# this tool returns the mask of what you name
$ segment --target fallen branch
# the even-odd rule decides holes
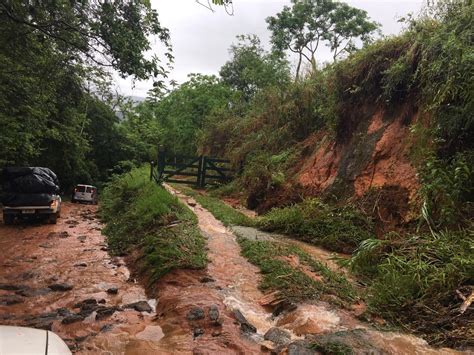
[[[472,290],[470,295],[467,297],[462,294],[459,290],[456,290],[457,295],[463,300],[463,302],[460,307],[459,312],[460,310],[460,314],[463,314],[470,306],[474,301],[474,290]]]

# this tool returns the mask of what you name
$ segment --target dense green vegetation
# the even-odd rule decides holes
[[[373,227],[370,220],[355,208],[348,206],[338,208],[323,203],[316,199],[308,199],[301,203],[288,207],[277,209],[273,209],[258,220],[258,226],[264,230],[273,231],[287,234],[316,245],[322,245],[328,249],[341,252],[350,253],[363,241],[370,238],[374,235]]]
[[[205,241],[197,227],[196,218],[192,212],[162,187],[149,180],[149,171],[145,168],[139,168],[120,176],[115,177],[104,190],[100,210],[101,215],[107,225],[104,230],[109,246],[113,254],[122,254],[137,250],[143,255],[139,258],[142,267],[150,277],[152,281],[177,268],[202,268],[206,266],[207,260],[205,249]]]
[[[124,77],[131,76],[138,79],[154,78],[159,85],[167,71],[156,55],[150,58],[144,54],[150,47],[150,38],[157,35],[165,49],[165,55],[171,60],[168,31],[160,25],[156,11],[152,9],[148,1],[118,2],[66,1],[29,3],[21,1],[2,1],[0,5],[0,144],[3,148],[0,152],[0,167],[11,165],[47,166],[58,174],[62,187],[66,190],[76,183],[97,183],[106,179],[115,168],[118,173],[127,165],[119,162],[134,159],[133,145],[120,125],[113,109],[119,98],[111,94],[109,69],[113,68]]]

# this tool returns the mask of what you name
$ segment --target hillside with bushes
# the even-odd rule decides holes
[[[220,68],[219,75],[190,74],[186,82],[168,87],[163,83],[167,72],[157,56],[148,60],[149,36],[157,35],[169,63],[172,59],[168,30],[162,27],[149,2],[122,2],[117,8],[108,3],[53,3],[30,8],[17,1],[0,5],[0,107],[1,143],[0,165],[45,165],[56,171],[65,190],[80,182],[107,184],[102,197],[101,212],[111,253],[138,259],[137,271],[153,281],[176,269],[205,269],[208,261],[206,239],[199,230],[195,215],[173,196],[150,180],[145,164],[156,159],[158,149],[172,155],[204,155],[229,159],[236,173],[229,184],[209,187],[209,191],[186,191],[227,226],[243,225],[281,234],[343,255],[338,260],[356,280],[370,319],[381,317],[391,326],[420,335],[434,345],[465,348],[474,346],[474,205],[474,6],[471,1],[439,1],[427,4],[421,14],[403,19],[404,29],[398,36],[382,37],[376,33],[379,27],[365,12],[338,1],[295,1],[267,20],[272,46],[269,50],[256,35],[240,35],[229,49],[230,59]],[[291,284],[270,279],[285,276],[286,265],[275,272],[260,257],[264,252],[283,264],[294,249],[273,250],[273,244],[239,239],[244,255],[265,274],[267,286]],[[135,105],[112,93],[110,67],[124,77],[156,79],[146,100]],[[219,200],[230,200],[256,212],[257,218],[245,217]],[[322,63],[317,47],[328,46],[333,61]],[[289,53],[297,58],[296,72],[291,68]]]
[[[255,37],[242,37],[230,48],[231,58],[221,69],[221,79],[195,76],[161,100],[145,103],[138,110],[148,109],[146,118],[168,133],[161,136],[160,144],[173,148],[174,153],[189,153],[190,144],[181,149],[181,142],[196,141],[197,153],[229,158],[236,167],[244,166],[239,176],[229,184],[214,191],[214,195],[235,197],[262,216],[257,220],[261,229],[284,233],[331,250],[353,254],[345,264],[367,284],[367,299],[370,309],[396,324],[427,336],[432,343],[459,346],[468,344],[472,334],[472,309],[460,314],[456,306],[472,293],[474,269],[473,241],[474,122],[472,118],[474,68],[472,34],[472,4],[465,2],[441,2],[418,17],[406,19],[406,30],[398,36],[380,39],[330,64],[315,68],[305,76],[292,81],[288,63],[275,52],[266,52]],[[172,102],[180,96],[188,100]]]

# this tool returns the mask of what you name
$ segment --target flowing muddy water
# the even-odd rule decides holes
[[[110,258],[104,239],[100,232],[102,226],[95,216],[96,207],[83,205],[64,203],[61,217],[56,225],[39,224],[20,224],[12,226],[0,225],[0,324],[26,326],[52,330],[65,340],[72,350],[82,354],[107,354],[134,353],[138,354],[159,349],[158,341],[162,335],[161,329],[153,324],[153,299],[148,303],[144,288],[131,280],[129,271],[121,258]],[[151,312],[121,308],[142,300],[141,307]]]
[[[240,249],[236,239],[235,234],[252,239],[260,239],[275,240],[296,244],[313,257],[321,261],[334,271],[345,272],[331,259],[333,254],[323,249],[316,247],[278,235],[273,235],[261,232],[253,228],[245,227],[233,227],[230,231],[208,211],[201,207],[197,202],[167,185],[168,190],[176,195],[191,208],[198,218],[199,226],[208,239],[208,253],[210,261],[208,272],[218,285],[217,290],[224,303],[228,309],[240,311],[250,323],[256,327],[257,331],[250,339],[265,345],[269,342],[263,341],[263,336],[270,328],[277,327],[290,333],[291,341],[298,345],[298,340],[325,334],[334,334],[334,340],[346,339],[346,343],[351,344],[356,352],[373,351],[372,353],[401,354],[455,354],[460,352],[449,349],[433,349],[422,339],[412,335],[395,332],[386,332],[378,331],[369,325],[357,319],[354,311],[346,310],[338,308],[325,302],[316,302],[299,304],[296,310],[274,317],[270,310],[260,305],[265,296],[258,288],[261,277],[257,268],[240,255]]]
[[[200,228],[207,239],[209,265],[206,270],[175,270],[147,288],[148,295],[156,295],[157,301],[148,298],[144,288],[131,275],[122,258],[110,258],[104,239],[100,232],[101,225],[95,216],[96,208],[91,206],[64,204],[63,215],[56,225],[32,225],[0,226],[0,246],[2,253],[0,264],[0,323],[52,329],[68,343],[74,352],[82,354],[166,354],[171,353],[204,354],[209,353],[222,354],[235,353],[256,354],[274,346],[263,341],[263,336],[272,326],[289,331],[293,342],[308,336],[343,331],[363,331],[354,340],[354,349],[362,342],[378,349],[378,353],[411,354],[450,353],[447,349],[431,350],[422,339],[391,332],[379,332],[357,320],[350,311],[338,309],[326,303],[299,304],[296,310],[272,317],[271,311],[260,304],[265,297],[258,289],[260,278],[259,270],[242,257],[234,234],[215,219],[212,214],[177,191],[171,190],[196,213]],[[242,327],[242,323],[247,322],[256,328],[254,332]],[[128,260],[135,270],[135,262],[132,255]],[[140,281],[150,281],[141,276]],[[242,321],[239,313],[247,320]]]

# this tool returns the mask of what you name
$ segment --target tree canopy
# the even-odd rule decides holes
[[[238,42],[232,45],[229,51],[231,55],[231,59],[222,66],[219,73],[224,83],[241,92],[247,101],[251,99],[257,91],[269,86],[286,84],[289,79],[289,70],[287,61],[280,56],[274,53],[268,53],[262,47],[260,39],[255,35],[242,35],[237,36]]]
[[[272,34],[271,40],[275,51],[282,52],[288,50],[298,55],[298,63],[295,76],[299,77],[302,62],[305,58],[311,65],[314,72],[316,69],[316,53],[321,43],[325,43],[332,51],[334,61],[340,55],[353,51],[356,47],[356,40],[367,41],[371,35],[378,27],[377,23],[370,21],[367,14],[364,10],[354,8],[344,3],[331,0],[314,0],[302,1],[292,0],[292,7],[285,6],[282,11],[275,16],[271,16],[267,18],[268,27]]]

